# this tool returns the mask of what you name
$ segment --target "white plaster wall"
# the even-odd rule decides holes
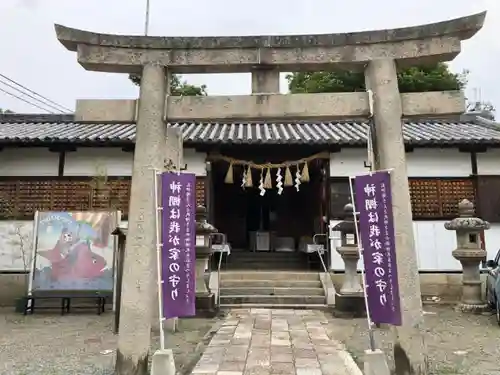
[[[342,149],[341,152],[335,153],[330,153],[330,177],[347,177],[365,173],[369,171],[369,169],[364,167],[364,162],[368,160],[367,155],[367,149]]]
[[[444,225],[445,221],[414,221],[413,225],[418,264],[421,271],[452,271],[461,270],[461,266],[459,261],[452,257],[451,252],[457,247],[455,232],[445,230]],[[500,247],[500,224],[493,224],[491,229],[485,232],[485,244],[488,255],[487,259],[493,259]],[[332,251],[331,254],[331,270],[344,270],[344,264],[339,254],[335,250],[340,244],[340,233],[332,231],[331,236],[335,238],[330,242]],[[331,226],[335,225],[340,221],[331,221]],[[359,269],[363,268],[360,261]]]
[[[119,148],[80,148],[75,152],[66,153],[65,169],[63,173],[67,176],[86,176],[95,175],[100,168],[105,169],[108,176],[131,176],[132,172],[133,158],[133,153],[123,151]],[[206,169],[205,164],[206,154],[197,152],[193,149],[184,149],[183,164],[187,164],[187,170],[183,172],[193,173],[198,176],[202,176],[206,175]]]
[[[500,175],[500,149],[491,149],[483,153],[477,153],[477,159],[478,175]]]
[[[193,149],[188,149],[184,148],[183,163],[187,165],[187,172],[193,173],[197,176],[206,176],[206,157],[207,157],[206,153],[197,152]]]
[[[74,152],[66,152],[64,176],[92,176],[103,171],[109,176],[132,176],[133,153],[124,151],[120,148],[105,147],[101,148],[79,148]],[[0,176],[58,176],[59,153],[50,152],[45,148],[20,148],[12,149],[6,148],[0,154]],[[206,176],[206,168],[205,164],[206,154],[197,152],[193,149],[184,149],[184,158],[183,163],[188,165],[186,172],[202,176]]]
[[[407,172],[409,177],[467,177],[471,175],[472,171],[471,160],[470,153],[460,152],[456,149],[423,149],[417,148],[412,152],[406,153],[407,167]]]
[[[51,152],[46,148],[5,148],[0,153],[0,176],[58,176],[59,153]]]
[[[467,177],[472,173],[471,162],[469,153],[462,153],[455,149],[416,149],[412,152],[406,153],[407,163],[407,172],[409,177]],[[337,153],[330,154],[330,177],[347,177],[365,173],[369,170],[364,167],[364,163],[367,159],[367,153],[366,149],[344,149]],[[500,166],[499,170],[498,174],[500,174]]]
[[[66,152],[64,171],[64,176],[94,176],[99,173],[98,170],[104,170],[108,176],[131,176],[132,172],[133,156],[133,152],[125,152],[120,148],[78,148],[75,152]]]

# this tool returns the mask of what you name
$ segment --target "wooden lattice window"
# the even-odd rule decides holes
[[[71,211],[104,210],[109,209],[122,211],[122,218],[126,218],[128,214],[131,181],[129,177],[109,177],[102,183],[97,183],[90,178],[83,177],[73,178],[69,177],[51,178],[24,178],[12,179],[8,178],[0,179],[0,219],[31,219],[36,211]],[[196,177],[196,205],[205,205],[205,177]]]
[[[77,211],[110,209],[122,211],[122,216],[126,217],[128,213],[130,186],[130,178],[108,178],[102,186],[96,187],[92,179],[83,177],[75,178],[46,178],[41,177],[37,178],[0,179],[0,219],[31,219],[36,211]]]
[[[130,178],[118,178],[114,179],[108,179],[103,187],[91,189],[91,207],[94,209],[106,209],[110,207],[114,210],[120,210],[124,215],[128,214],[131,183]]]
[[[439,189],[438,180],[432,179],[410,179],[409,181],[413,218],[431,218],[440,216]]]
[[[473,181],[470,179],[462,179],[458,180],[440,180],[440,193],[442,212],[442,217],[456,217],[458,214],[458,203],[464,199],[468,200],[475,203],[475,194]]]
[[[474,203],[475,197],[474,185],[472,179],[465,178],[461,179],[442,179],[420,178],[411,178],[409,179],[413,216],[414,219],[428,219],[451,218],[458,216],[458,204],[462,199],[467,199]]]
[[[464,178],[447,179],[429,178],[410,178],[409,181],[413,219],[417,220],[422,219],[447,219],[456,217],[458,214],[458,204],[461,200],[467,199],[475,203],[475,196],[474,185],[472,179]],[[350,202],[350,198],[349,183],[347,178],[341,179],[330,179],[330,217],[333,219],[343,219],[343,207]]]

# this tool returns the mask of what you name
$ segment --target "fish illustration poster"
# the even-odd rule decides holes
[[[116,213],[108,212],[39,212],[35,250],[35,262],[33,270],[33,276],[32,291],[57,291],[61,290],[82,291],[113,291],[114,238],[112,232],[116,226]]]

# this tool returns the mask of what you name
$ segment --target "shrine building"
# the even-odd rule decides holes
[[[353,121],[331,122],[311,122],[290,123],[188,122],[166,124],[182,131],[184,142],[182,170],[196,175],[196,202],[207,207],[209,220],[220,232],[225,234],[233,252],[261,253],[265,251],[299,253],[315,234],[328,234],[329,228],[343,218],[345,205],[350,201],[349,176],[367,172],[367,123]],[[27,241],[31,241],[32,221],[35,210],[67,211],[118,209],[126,226],[136,126],[134,122],[77,121],[74,115],[38,115],[4,114],[0,116],[0,233],[0,277],[26,273],[13,228],[20,228]],[[485,115],[474,113],[452,120],[426,119],[405,121],[403,126],[407,155],[407,167],[411,191],[416,248],[421,273],[447,273],[461,270],[460,263],[450,255],[456,245],[454,233],[444,229],[444,222],[457,216],[457,203],[464,198],[474,202],[477,215],[492,223],[492,228],[485,233],[484,243],[490,259],[497,253],[500,237],[500,124]],[[336,272],[343,270],[343,261],[334,249],[337,244],[332,239],[326,262],[329,269]],[[92,181],[97,177],[105,180],[110,192],[108,197],[96,194]]]

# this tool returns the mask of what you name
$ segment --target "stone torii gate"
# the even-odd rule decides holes
[[[94,71],[136,74],[141,76],[139,101],[78,101],[76,115],[77,120],[136,120],[137,125],[129,219],[129,235],[125,256],[122,311],[116,369],[116,374],[146,374],[150,342],[152,298],[150,270],[154,270],[155,230],[153,219],[153,178],[150,168],[163,169],[166,151],[167,121],[200,120],[283,120],[367,118],[373,115],[377,142],[374,146],[376,169],[392,169],[392,195],[396,237],[397,261],[404,326],[395,329],[395,363],[411,367],[414,374],[427,374],[420,288],[412,225],[412,219],[401,118],[460,114],[465,110],[462,92],[399,93],[397,80],[396,67],[425,64],[451,60],[461,52],[461,40],[469,39],[482,27],[486,12],[466,17],[417,27],[339,34],[311,35],[214,37],[163,37],[111,35],[94,33],[56,25],[57,38],[68,50],[76,52],[78,61],[85,69]],[[314,71],[327,71],[335,68],[365,71],[367,89],[373,93],[373,107],[367,92],[279,95],[279,72]],[[172,73],[235,73],[252,72],[252,96],[170,97],[167,76]]]

